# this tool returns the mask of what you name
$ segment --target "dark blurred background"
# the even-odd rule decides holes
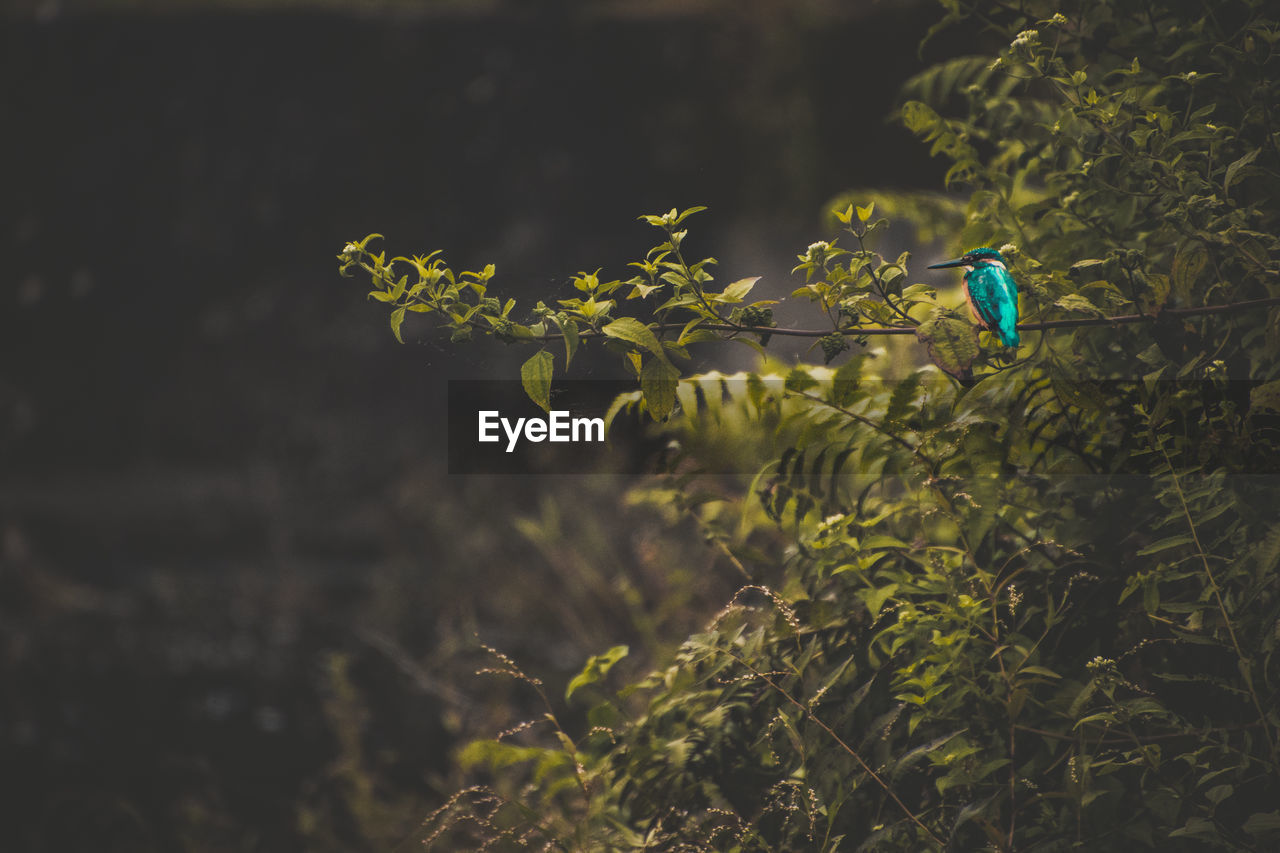
[[[677,522],[616,501],[617,483],[602,477],[449,478],[444,471],[442,399],[448,378],[512,375],[523,354],[488,342],[452,347],[409,323],[398,346],[361,283],[337,277],[335,256],[346,241],[381,231],[390,255],[440,250],[459,269],[498,264],[497,291],[519,297],[565,289],[577,269],[620,276],[655,240],[637,216],[701,203],[711,209],[691,221],[691,252],[719,257],[724,280],[764,274],[766,286],[785,293],[794,255],[821,237],[826,201],[849,187],[937,188],[942,167],[888,118],[901,80],[959,45],[942,39],[920,60],[916,46],[938,9],[930,2],[708,2],[173,3],[13,1],[0,19],[0,88],[3,92],[0,332],[0,848],[8,850],[388,850],[459,783],[449,757],[464,737],[493,733],[529,708],[528,690],[473,676],[484,663],[477,636],[546,678],[553,696],[591,653],[627,641],[639,666],[705,620],[736,584]]]

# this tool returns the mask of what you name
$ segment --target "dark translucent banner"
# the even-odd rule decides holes
[[[920,448],[916,459],[945,457],[972,447],[973,462],[1000,452],[979,439],[1012,429],[1027,432],[1017,441],[1018,455],[1001,463],[1004,468],[1052,477],[1148,476],[1165,463],[1150,441],[1158,436],[1186,467],[1198,464],[1190,455],[1211,455],[1227,473],[1280,474],[1280,459],[1269,451],[1280,443],[1280,413],[1259,382],[1180,381],[1151,383],[1014,377],[987,379],[976,387],[958,388],[948,379],[889,381],[859,378],[846,389],[778,375],[763,380],[713,374],[680,382],[678,420],[664,429],[636,407],[621,411],[605,430],[608,413],[618,396],[638,392],[636,381],[574,380],[554,383],[549,412],[532,403],[519,380],[453,380],[448,383],[448,471],[454,475],[638,474],[659,471],[674,460],[707,473],[752,475],[769,461],[806,459],[827,447],[826,462],[842,453],[856,454],[863,445],[887,440]],[[804,409],[848,425],[848,430],[807,430]],[[771,418],[760,413],[773,401],[788,411]],[[856,477],[857,465],[838,473]]]
[[[581,380],[554,384],[549,413],[532,402],[519,381],[491,380],[451,380],[448,384],[448,470],[451,475],[497,474],[501,475],[635,473],[657,470],[665,441],[634,412],[618,416],[605,436],[605,419],[610,406],[620,394],[636,391],[636,383],[627,381]]]

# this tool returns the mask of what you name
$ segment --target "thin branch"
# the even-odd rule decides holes
[[[1107,317],[1092,317],[1063,319],[1017,324],[1019,331],[1044,331],[1063,328],[1122,325],[1150,321],[1165,317],[1182,317],[1225,313],[1272,305],[1280,305],[1280,296],[1238,302],[1198,307],[1165,309],[1154,314],[1132,314]],[[746,326],[723,323],[705,323],[698,326],[700,329],[797,337],[818,338],[831,334],[831,330],[817,329],[791,329],[775,327]],[[849,336],[915,335],[915,326],[882,326],[878,327],[847,327],[837,331],[841,334]],[[659,323],[650,327],[656,331],[684,328],[684,323]],[[602,331],[584,330],[578,333],[580,338],[603,337]],[[538,340],[562,340],[562,333],[547,333],[534,338]]]

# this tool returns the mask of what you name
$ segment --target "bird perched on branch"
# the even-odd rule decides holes
[[[963,267],[966,297],[974,317],[982,327],[996,334],[1005,346],[1016,347],[1021,343],[1016,326],[1018,315],[1018,293],[1016,284],[1008,271],[1006,263],[999,250],[983,247],[970,250],[960,258],[929,266],[929,269]]]

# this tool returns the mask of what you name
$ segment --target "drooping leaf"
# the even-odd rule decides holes
[[[523,387],[530,399],[545,411],[550,411],[550,392],[554,366],[554,358],[548,350],[540,350],[531,357],[522,365],[520,373]]]
[[[681,372],[665,359],[652,358],[645,363],[640,376],[641,391],[647,408],[654,419],[660,421],[666,418],[674,408],[677,386]]]
[[[567,369],[579,347],[580,337],[576,323],[570,319],[561,320],[559,316],[553,315],[553,318],[561,330],[564,339],[566,351],[566,369]]]
[[[1181,245],[1175,255],[1170,276],[1173,291],[1181,303],[1185,304],[1191,302],[1191,293],[1193,285],[1209,261],[1207,253],[1202,244],[1195,242],[1188,242]]]
[[[403,344],[404,342],[401,333],[401,328],[406,312],[406,308],[402,306],[392,311],[390,317],[390,327],[397,341]]]
[[[968,323],[945,315],[935,315],[916,328],[916,338],[926,344],[931,358],[938,367],[951,375],[959,377],[966,373],[980,352],[976,328]]]

